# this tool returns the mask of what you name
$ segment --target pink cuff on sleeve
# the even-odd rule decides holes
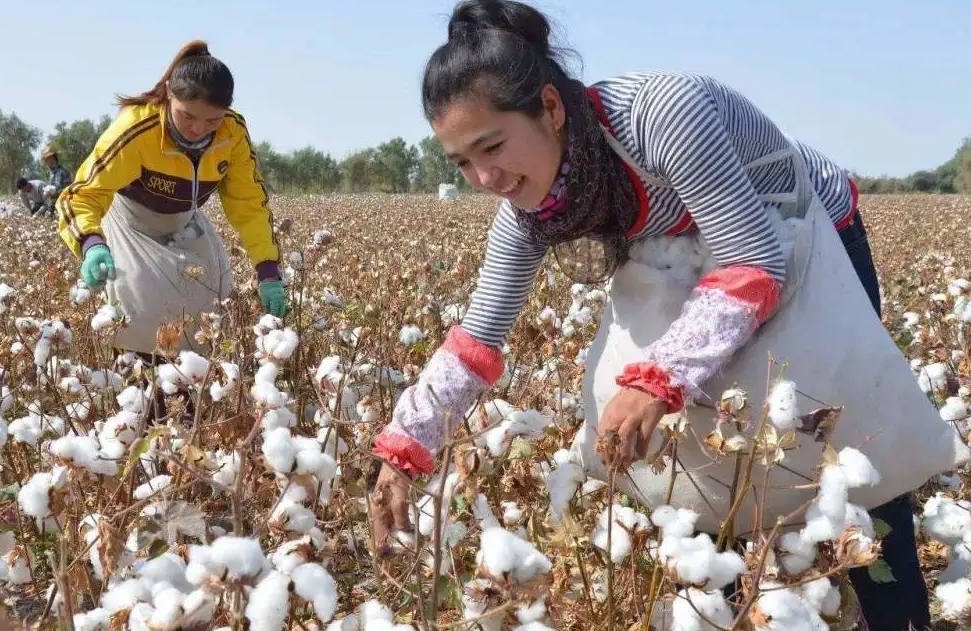
[[[667,413],[671,414],[681,411],[684,406],[684,394],[682,388],[672,385],[669,373],[653,362],[641,362],[627,365],[621,375],[616,378],[616,383],[620,386],[638,389],[654,396],[659,400],[667,404]]]
[[[419,442],[408,435],[396,432],[389,428],[376,437],[373,454],[379,456],[414,478],[422,474],[431,474],[435,469],[436,465],[430,452]]]
[[[459,358],[463,365],[473,372],[489,386],[493,385],[503,374],[505,367],[500,349],[487,345],[477,340],[459,325],[454,325],[450,329],[444,342],[442,348]]]
[[[750,266],[734,266],[715,269],[704,276],[698,284],[698,290],[718,289],[737,301],[751,308],[755,314],[757,324],[761,325],[774,312],[780,297],[781,285],[762,268]]]

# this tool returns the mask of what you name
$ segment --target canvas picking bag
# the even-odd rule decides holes
[[[747,391],[752,421],[758,423],[769,380],[778,375],[779,365],[770,368],[770,359],[785,366],[785,378],[794,381],[801,393],[798,400],[800,414],[828,405],[844,407],[830,440],[837,450],[847,445],[861,449],[883,477],[877,486],[852,489],[849,500],[869,510],[916,488],[935,475],[954,468],[971,458],[971,452],[951,424],[947,423],[921,391],[909,365],[878,318],[826,210],[809,183],[805,164],[794,147],[785,157],[797,163],[797,191],[789,196],[764,196],[763,200],[785,202],[783,217],[790,216],[791,239],[783,248],[787,255],[787,276],[777,311],[723,367],[720,373],[703,385],[706,407],[688,404],[683,411],[689,427],[677,447],[678,462],[657,473],[645,461],[635,462],[626,475],[616,475],[615,487],[652,507],[666,503],[673,467],[677,467],[671,504],[699,512],[698,531],[717,532],[729,509],[730,490],[735,474],[735,455],[716,457],[701,441],[714,427],[716,405],[724,391],[737,385]],[[679,314],[699,278],[687,278],[682,270],[662,270],[631,259],[612,277],[601,326],[587,355],[583,394],[585,420],[572,445],[573,457],[592,477],[606,481],[606,472],[596,448],[598,422],[608,402],[620,387],[614,381],[628,363],[643,361],[643,349],[663,335]],[[789,515],[815,496],[815,489],[792,490],[816,480],[824,445],[809,434],[795,432],[795,442],[780,465],[771,468],[760,528],[771,528],[778,517]],[[755,495],[749,491],[738,515],[736,533],[743,536],[753,526]],[[767,468],[756,463],[752,485],[761,492]],[[652,454],[662,445],[660,432],[655,432],[649,449]],[[614,140],[614,147],[634,168],[640,169]],[[678,415],[669,415],[662,423],[675,420]]]
[[[151,354],[156,347],[158,327],[163,323],[180,322],[186,317],[196,321],[200,313],[215,311],[219,301],[229,296],[233,288],[232,269],[223,243],[213,225],[198,208],[181,213],[167,214],[155,212],[138,203],[116,194],[102,225],[115,262],[116,280],[107,282],[106,291],[110,303],[117,304],[129,320],[127,327],[119,329],[115,337],[115,347]],[[186,326],[181,340],[183,349],[205,351],[193,339],[194,327]]]

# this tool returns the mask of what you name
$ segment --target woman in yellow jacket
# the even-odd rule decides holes
[[[213,310],[217,303],[228,296],[233,285],[229,260],[224,246],[209,219],[199,210],[214,192],[218,194],[228,220],[237,231],[259,280],[259,292],[264,312],[283,317],[288,309],[279,271],[280,250],[274,236],[268,197],[243,117],[231,109],[235,81],[227,66],[209,53],[206,43],[196,40],[182,48],[154,89],[137,96],[119,98],[120,112],[78,170],[73,183],[58,197],[59,233],[81,263],[81,276],[88,286],[96,289],[106,285],[109,302],[119,305],[131,322],[116,335],[116,347],[147,354],[154,353],[158,326]],[[183,347],[194,347],[191,332],[183,334]]]

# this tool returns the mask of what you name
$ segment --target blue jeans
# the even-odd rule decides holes
[[[888,583],[877,583],[870,579],[866,567],[850,570],[849,575],[859,599],[863,614],[871,631],[900,631],[912,629],[920,631],[930,628],[928,591],[920,568],[913,519],[915,504],[913,496],[907,493],[869,511],[872,518],[883,520],[892,529],[882,542],[882,557],[889,565],[896,581]],[[858,213],[853,223],[840,233],[843,244],[860,280],[870,299],[877,314],[881,315],[881,308],[877,275],[862,217]]]

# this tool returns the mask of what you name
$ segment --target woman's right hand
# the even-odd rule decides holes
[[[408,516],[409,510],[408,494],[410,482],[405,475],[390,465],[385,463],[380,470],[374,489],[369,498],[372,523],[372,534],[375,550],[379,556],[384,555],[390,548],[389,536],[396,530],[411,531],[412,527]]]

